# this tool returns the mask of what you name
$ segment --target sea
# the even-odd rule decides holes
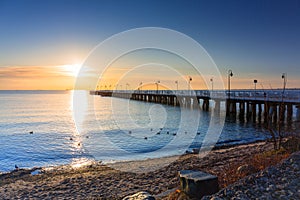
[[[262,124],[237,119],[226,119],[223,104],[220,112],[206,112],[187,107],[181,107],[136,101],[125,99],[90,95],[88,91],[75,92],[70,90],[68,91],[0,91],[0,172],[7,172],[15,169],[15,164],[20,168],[47,167],[96,161],[107,163],[132,160],[138,160],[183,154],[195,148],[199,148],[206,144],[218,146],[242,144],[270,138],[270,134]],[[209,105],[213,108],[213,102]]]

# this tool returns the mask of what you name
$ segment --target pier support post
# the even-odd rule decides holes
[[[239,102],[239,118],[240,122],[244,122],[245,120],[244,121],[245,109],[245,104],[242,100],[242,102]]]
[[[229,116],[231,114],[236,114],[236,102],[231,101],[227,100],[226,103],[226,115]]]
[[[255,124],[256,121],[256,103],[253,102],[252,105],[252,119]]]
[[[287,106],[287,120],[288,122],[292,121],[293,111],[293,105],[290,103],[288,103]]]
[[[203,99],[202,109],[205,111],[209,111],[209,100],[207,99]]]
[[[273,109],[273,121],[272,119],[273,123],[277,123],[277,105],[275,104],[272,105]]]
[[[267,102],[265,102],[264,105],[264,123],[268,123],[268,115],[270,107],[270,104]]]
[[[262,104],[259,103],[258,106],[258,121],[261,122],[262,108]]]
[[[220,101],[216,100],[215,101],[215,105],[214,110],[216,111],[220,111]]]
[[[195,108],[199,108],[199,99],[196,97],[194,97],[193,100],[193,107]]]
[[[209,106],[210,102],[209,104],[209,99],[206,99],[206,103],[207,107],[206,106],[206,111],[209,111]]]
[[[300,121],[300,105],[297,105],[296,108],[297,112],[296,110],[296,121]]]
[[[236,114],[236,102],[234,102],[236,101],[232,102],[232,106],[230,107],[232,107],[232,111],[230,111],[234,114]]]
[[[182,99],[176,96],[175,99],[175,106],[180,106],[180,102],[181,100],[179,99]]]
[[[177,98],[178,106],[183,106],[181,107],[185,106],[185,98],[180,96],[180,97]]]
[[[162,104],[166,104],[166,97],[165,96],[161,96],[160,99],[160,103]]]
[[[285,119],[285,115],[286,107],[285,109],[286,105],[283,103],[282,102],[279,106],[279,120],[282,126],[283,122],[284,124]]]
[[[250,108],[251,106],[249,102],[246,102],[246,117],[248,122],[251,116],[251,109]]]
[[[239,110],[240,114],[244,115],[245,111],[245,106],[244,102],[239,102]]]
[[[230,101],[228,98],[226,101],[226,116],[229,116],[230,114]]]
[[[189,107],[191,106],[191,101],[190,97],[185,97],[186,106]]]

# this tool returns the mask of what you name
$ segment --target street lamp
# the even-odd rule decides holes
[[[211,82],[212,92],[213,90],[213,78],[212,76],[210,80]]]
[[[178,81],[176,80],[175,82],[177,90],[178,92]]]
[[[188,91],[190,91],[190,82],[192,81],[192,77],[189,76],[188,87]]]
[[[228,69],[228,90],[229,94],[228,98],[230,101],[230,77],[234,76],[233,75],[231,68],[229,71]]]
[[[127,89],[127,85],[129,89],[129,85],[130,84],[126,83],[126,91]]]
[[[140,82],[139,86],[140,84],[139,89],[140,90],[142,90],[142,84],[144,83]]]
[[[287,73],[283,73],[282,75],[283,83],[283,89],[284,91],[286,86],[287,80]]]
[[[256,85],[258,81],[255,79],[254,82],[254,90],[255,94],[254,95],[256,100]]]
[[[158,88],[160,81],[159,79],[155,84],[156,84],[156,91],[158,94]]]
[[[283,85],[282,97],[282,101],[283,101],[284,95],[285,90],[287,81],[287,73],[282,73]]]

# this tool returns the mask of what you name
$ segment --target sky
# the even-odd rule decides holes
[[[237,89],[253,89],[253,79],[258,79],[258,88],[270,89],[282,87],[281,75],[286,72],[288,79],[287,86],[291,88],[300,88],[300,0],[209,0],[205,1],[197,0],[163,0],[152,1],[144,0],[48,0],[0,0],[0,90],[71,89],[73,88],[80,65],[95,46],[111,36],[130,29],[144,27],[162,27],[178,31],[192,38],[203,46],[218,67],[226,85],[227,71],[231,69],[233,74],[231,87]],[[152,73],[140,74],[140,79],[155,79],[155,66]],[[198,85],[202,83],[193,80],[194,88],[204,88]],[[116,84],[108,81],[107,85]],[[185,85],[180,89],[185,89]]]

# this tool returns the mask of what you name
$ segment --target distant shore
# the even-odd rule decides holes
[[[10,199],[23,198],[31,198],[35,199],[46,198],[69,198],[84,199],[88,198],[111,199],[120,199],[125,196],[141,191],[147,191],[154,195],[158,195],[178,187],[179,185],[177,174],[179,170],[189,169],[202,170],[218,176],[221,188],[228,184],[224,178],[224,173],[232,166],[237,166],[246,164],[248,158],[252,155],[271,150],[273,143],[263,142],[259,142],[214,150],[210,152],[205,157],[200,158],[198,154],[189,154],[174,158],[174,157],[151,159],[140,161],[132,161],[115,163],[108,166],[98,162],[77,168],[73,168],[70,166],[61,166],[46,170],[41,168],[42,173],[37,175],[31,175],[31,172],[37,169],[25,170],[21,169],[8,173],[0,175],[0,196]],[[129,170],[125,172],[116,169],[135,167],[139,166],[139,173],[134,173]],[[162,167],[155,170],[143,171],[143,166],[148,168],[156,167],[163,163]],[[166,166],[164,164],[167,159],[174,159],[174,162]]]

